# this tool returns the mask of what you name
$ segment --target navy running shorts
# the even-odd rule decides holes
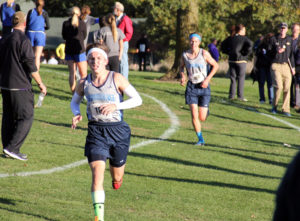
[[[200,107],[209,107],[209,105],[211,97],[211,93],[210,86],[206,87],[208,88],[203,88],[201,87],[201,83],[197,84],[194,84],[190,81],[189,80],[186,87],[185,96],[186,104],[196,104]]]
[[[86,138],[85,151],[85,155],[88,159],[89,163],[95,161],[100,160],[104,161],[108,158],[111,166],[115,167],[119,167],[123,166],[126,162],[130,144],[130,140],[131,132],[130,128],[126,122],[123,121],[119,122],[106,123],[98,122],[88,122],[88,134]]]

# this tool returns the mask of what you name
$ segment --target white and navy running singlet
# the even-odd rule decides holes
[[[98,87],[94,86],[92,82],[92,74],[88,75],[84,85],[84,93],[87,99],[87,116],[89,121],[104,122],[119,122],[123,120],[123,111],[117,110],[111,114],[105,115],[101,114],[100,107],[101,105],[109,103],[110,104],[115,104],[119,103],[123,101],[123,97],[118,91],[115,85],[114,78],[114,72],[110,71],[104,84]]]
[[[189,59],[186,52],[183,53],[183,57],[186,69],[187,69],[189,79],[193,84],[197,84],[202,82],[207,76],[207,63],[204,58],[203,55],[203,49],[200,49],[200,50],[197,57],[193,59]]]

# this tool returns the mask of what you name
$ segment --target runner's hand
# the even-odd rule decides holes
[[[78,123],[82,120],[82,116],[80,115],[76,115],[78,116],[74,116],[72,119],[72,124],[71,128],[74,129],[75,129]]]
[[[205,80],[201,83],[201,87],[203,88],[207,88],[209,84],[209,81]]]
[[[181,79],[180,84],[181,86],[185,86],[186,82],[185,76],[184,75]]]
[[[100,108],[101,114],[106,115],[107,115],[114,112],[117,108],[115,104],[102,104]]]

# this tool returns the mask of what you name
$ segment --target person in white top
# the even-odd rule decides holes
[[[52,53],[51,53],[49,61],[48,59],[48,64],[55,65],[59,64],[58,63],[58,60],[56,59],[54,54]]]
[[[86,96],[87,100],[88,132],[85,148],[85,155],[88,159],[89,164],[92,172],[92,185],[91,189],[93,204],[95,212],[95,220],[100,221],[104,221],[104,206],[105,196],[103,184],[104,180],[104,175],[106,164],[106,160],[109,159],[111,176],[112,176],[112,185],[115,190],[119,189],[123,181],[124,170],[130,143],[130,128],[123,120],[123,110],[136,107],[142,104],[142,100],[140,96],[133,86],[129,83],[127,79],[120,74],[106,69],[108,62],[108,58],[105,46],[96,43],[88,47],[87,54],[88,63],[92,71],[87,77],[81,80],[73,96],[71,103],[71,109],[74,115],[72,119],[72,128],[75,129],[78,123],[82,118],[79,106],[83,97]],[[123,102],[123,94],[127,95],[129,98]]]
[[[192,122],[193,126],[198,138],[196,145],[205,145],[204,139],[202,135],[201,129],[201,125],[200,121],[205,121],[208,115],[209,111],[208,109],[210,100],[210,88],[209,84],[211,79],[215,74],[218,68],[218,64],[211,56],[209,52],[199,47],[201,42],[201,37],[199,33],[193,33],[189,35],[190,49],[183,53],[181,61],[180,69],[181,79],[181,84],[183,87],[186,83],[186,77],[184,72],[184,68],[188,69],[187,70],[188,76],[188,81],[185,94],[186,104],[190,105],[190,109],[192,117]],[[207,64],[210,64],[212,68],[208,74]]]

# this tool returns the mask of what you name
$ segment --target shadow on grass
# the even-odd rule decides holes
[[[265,193],[274,194],[276,193],[276,191],[268,189],[253,187],[244,186],[235,184],[226,183],[214,181],[203,181],[190,179],[186,179],[171,177],[166,177],[154,175],[149,175],[134,173],[126,171],[126,174],[134,176],[151,178],[155,179],[159,179],[169,181],[181,182],[186,183],[192,183],[196,184],[212,186],[217,187],[228,188],[242,190],[257,192],[261,192]]]
[[[255,161],[267,164],[278,166],[286,168],[287,167],[289,163],[285,163],[271,160],[260,158],[252,156],[245,155],[237,153],[225,151],[218,150],[212,149],[202,148],[199,150],[203,150],[208,151],[221,153],[226,154],[228,155],[237,157],[247,159],[253,161]],[[220,147],[217,145],[211,145],[209,146],[216,147]]]
[[[37,121],[42,123],[49,124],[53,126],[63,127],[70,128],[68,129],[72,130],[71,127],[71,122],[70,124],[62,123],[51,122],[49,121],[43,120],[36,118],[34,118],[34,121]],[[78,126],[77,125],[76,130],[80,130],[87,131],[87,128],[82,127]]]
[[[12,213],[17,214],[21,214],[37,218],[50,221],[59,221],[56,219],[52,219],[42,215],[34,214],[22,211],[19,211],[15,209],[5,208],[0,206],[0,210],[5,210]],[[3,203],[4,204],[11,205],[15,206],[15,203],[11,202],[13,203]],[[0,202],[1,204],[3,200],[3,198],[0,198]],[[6,200],[10,202],[13,200],[4,199],[5,202]]]
[[[233,121],[240,123],[243,123],[255,125],[266,127],[278,128],[290,130],[293,130],[293,128],[282,126],[276,126],[269,124],[261,123],[250,121],[243,120],[239,119],[231,118],[233,117],[224,116],[216,114],[211,113],[210,115],[218,118],[225,119]]]
[[[198,163],[188,161],[179,159],[166,157],[164,156],[160,156],[149,154],[133,152],[131,152],[130,151],[129,156],[136,157],[144,158],[170,162],[172,163],[181,164],[185,166],[193,166],[198,167],[215,170],[241,175],[257,177],[261,178],[276,179],[280,179],[280,177],[278,177],[263,175],[252,173],[244,172],[230,169],[216,166],[215,165],[211,165]]]
[[[0,204],[11,205],[16,205],[14,201],[14,200],[9,199],[5,198],[2,198],[1,196],[0,200]]]
[[[272,146],[275,145],[283,146],[284,143],[282,142],[272,140],[268,140],[256,138],[251,137],[247,136],[236,135],[230,134],[221,133],[217,133],[210,131],[206,131],[206,133],[221,135],[226,136],[237,138],[237,137],[249,139],[250,140],[254,143],[260,142],[265,144],[264,145]],[[273,153],[267,153],[260,151],[249,150],[236,148],[229,147],[231,148],[225,147],[226,149],[230,149],[242,151],[249,152],[265,154],[270,155],[279,156],[283,156],[290,157],[292,156],[279,154]],[[285,146],[284,148],[290,149],[297,150],[299,149],[299,145],[295,144],[291,144],[290,143],[291,147]]]

